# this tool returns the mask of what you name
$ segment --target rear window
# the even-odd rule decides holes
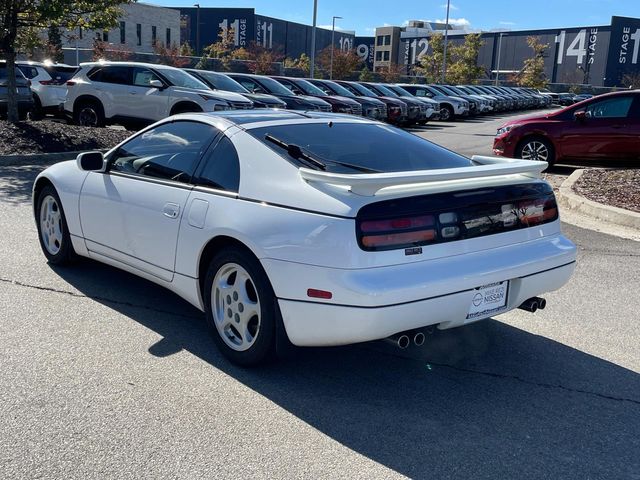
[[[79,69],[75,67],[49,66],[44,68],[52,79],[52,83],[56,85],[62,85],[72,78]]]
[[[264,138],[269,135],[289,145],[294,144],[301,148],[305,153],[327,164],[327,171],[338,173],[363,173],[356,168],[330,163],[335,162],[349,163],[353,166],[381,172],[392,172],[449,168],[472,166],[472,162],[468,159],[415,135],[387,125],[359,123],[340,123],[324,122],[318,123],[281,125],[249,129],[248,133],[263,142],[289,160],[299,165],[304,165],[289,155],[285,149]]]

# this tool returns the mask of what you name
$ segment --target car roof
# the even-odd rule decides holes
[[[132,62],[124,61],[120,62],[116,61],[101,61],[89,62],[84,62],[80,63],[80,67],[106,66],[125,66],[134,67],[138,66],[147,68],[173,70],[181,70],[176,67],[166,65],[156,64],[141,62]]]
[[[51,62],[42,62],[27,60],[19,60],[15,62],[18,65],[39,66],[44,67],[58,67],[73,68],[77,68],[77,66],[67,64],[63,63]]]

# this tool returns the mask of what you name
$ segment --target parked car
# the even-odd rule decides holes
[[[406,125],[426,123],[428,120],[428,110],[427,105],[412,96],[404,96],[402,97],[381,83],[365,82],[359,82],[363,85],[379,95],[384,97],[393,98],[404,102],[407,106],[407,116]]]
[[[364,86],[357,82],[337,80],[336,83],[351,91],[354,95],[367,98],[374,98],[384,102],[387,108],[387,121],[392,124],[397,125],[402,125],[406,123],[407,119],[407,104],[401,100],[396,98],[381,95]]]
[[[536,91],[542,95],[543,95],[547,96],[551,98],[551,104],[558,104],[558,94],[547,89],[539,89]]]
[[[287,108],[287,103],[272,95],[256,93],[252,93],[236,81],[224,74],[206,70],[184,69],[189,73],[207,85],[210,89],[236,93],[241,95],[252,101],[255,108]]]
[[[204,312],[216,344],[231,361],[248,366],[264,362],[289,341],[298,346],[334,346],[393,337],[402,347],[412,337],[417,343],[421,328],[432,325],[445,329],[469,324],[519,307],[532,312],[546,303],[539,295],[559,288],[568,281],[575,267],[576,247],[561,234],[558,210],[551,185],[540,179],[540,162],[503,160],[490,157],[468,159],[412,134],[375,121],[343,115],[285,110],[251,111],[176,115],[142,130],[107,153],[89,152],[47,168],[37,177],[33,188],[34,210],[38,236],[45,258],[54,265],[67,264],[75,255],[86,256],[140,276],[168,288]]]
[[[32,111],[34,104],[32,93],[30,89],[30,82],[17,67],[16,70],[16,82],[19,119],[25,119],[30,111]],[[0,118],[6,117],[8,108],[8,79],[6,61],[0,61]]]
[[[487,94],[495,96],[499,98],[503,101],[505,106],[505,110],[510,111],[518,109],[518,103],[516,99],[512,96],[508,95],[503,92],[486,85],[478,85],[473,88]]]
[[[321,99],[310,96],[298,96],[285,87],[280,83],[273,79],[265,76],[235,73],[229,73],[228,76],[236,81],[252,93],[269,94],[274,96],[285,102],[288,109],[308,111],[318,111],[331,112],[332,108],[330,104]]]
[[[481,113],[481,107],[480,103],[474,96],[466,94],[460,91],[455,91],[451,86],[447,85],[441,85],[437,84],[435,85],[429,85],[434,89],[440,92],[443,96],[447,96],[462,99],[468,103],[469,107],[469,115],[476,115]]]
[[[66,82],[68,90],[64,108],[66,115],[74,120],[76,124],[98,127],[108,124],[117,123],[127,126],[137,126],[151,123],[177,113],[227,110],[232,109],[247,109],[254,108],[252,102],[236,93],[218,91],[213,92],[203,83],[179,68],[161,65],[132,62],[92,62],[81,64],[81,68],[72,79]]]
[[[362,115],[368,118],[383,121],[387,121],[388,119],[387,108],[385,103],[375,98],[359,96],[356,95],[346,88],[331,80],[311,79],[306,79],[311,83],[329,95],[335,95],[349,98],[360,103],[362,110]]]
[[[607,163],[613,160],[634,161],[640,160],[640,91],[628,91],[602,95],[546,115],[512,119],[500,127],[494,140],[493,149],[494,154],[502,156],[544,161],[552,164],[560,162],[577,163]]]
[[[497,107],[497,102],[496,98],[488,95],[472,91],[466,86],[457,85],[455,86],[451,86],[455,92],[459,92],[470,97],[475,99],[480,102],[481,108],[481,113],[490,113],[496,111]]]
[[[568,106],[573,105],[576,101],[573,94],[567,92],[563,92],[558,94],[558,99],[557,101],[560,106]]]
[[[399,84],[401,87],[417,97],[427,97],[439,102],[441,108],[440,113],[440,119],[446,121],[453,120],[456,118],[467,116],[469,115],[469,103],[461,98],[457,97],[448,96],[428,85],[408,84]]]
[[[296,95],[309,96],[318,98],[330,104],[334,113],[354,114],[352,115],[362,116],[362,105],[354,100],[344,96],[331,96],[316,86],[304,79],[300,78],[292,78],[280,76],[272,76],[272,78],[280,83],[290,90]]]
[[[25,77],[31,81],[31,89],[34,99],[34,105],[33,114],[34,118],[39,118],[47,114],[58,115],[62,113],[61,107],[66,100],[67,90],[66,82],[71,79],[80,67],[63,64],[35,62],[31,61],[20,61],[15,64],[25,76]]]
[[[577,94],[573,96],[576,101],[577,102],[593,98],[595,96],[591,94]]]
[[[494,94],[496,93],[481,90],[478,85],[466,85],[460,88],[463,88],[463,90],[473,94],[481,95],[489,99],[494,102],[494,107],[495,111],[504,111],[509,109],[509,103],[500,95]]]
[[[383,85],[401,99],[417,100],[425,104],[425,108],[423,110],[424,119],[419,121],[420,124],[425,124],[430,120],[435,120],[440,118],[440,103],[428,97],[416,97],[398,85],[388,84]]]

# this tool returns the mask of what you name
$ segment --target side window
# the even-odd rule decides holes
[[[299,87],[294,83],[287,80],[276,80],[280,83],[286,88],[296,95],[299,95],[304,94],[303,93]]]
[[[587,106],[585,110],[588,117],[595,118],[622,118],[627,117],[633,100],[633,96],[623,96],[615,98],[608,99],[601,101],[595,102]]]
[[[113,66],[107,66],[95,70],[89,73],[88,76],[92,81],[116,84],[120,84],[127,85],[131,84],[131,68],[127,67]]]
[[[331,95],[333,92],[326,86],[322,84],[314,84],[315,86],[319,88],[325,93]]]
[[[236,151],[232,143],[226,136],[222,136],[217,145],[207,153],[206,157],[194,178],[194,183],[213,188],[233,192],[238,192],[240,175],[239,159]]]
[[[27,79],[32,79],[38,76],[38,72],[36,68],[34,67],[19,65],[21,66],[17,66],[18,68],[24,75]]]
[[[140,134],[121,146],[109,160],[112,171],[123,172],[188,183],[202,154],[206,149],[217,132],[212,126],[202,123],[187,121],[178,121],[164,124]]]
[[[143,87],[149,87],[151,80],[160,80],[150,69],[135,67],[133,74],[133,85]]]

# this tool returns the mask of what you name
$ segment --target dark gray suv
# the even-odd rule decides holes
[[[25,119],[29,111],[32,110],[34,103],[33,96],[30,87],[30,82],[16,66],[16,81],[18,97],[18,106],[20,119]],[[5,61],[0,61],[0,118],[5,118],[7,114],[8,104],[8,85],[7,66]]]

